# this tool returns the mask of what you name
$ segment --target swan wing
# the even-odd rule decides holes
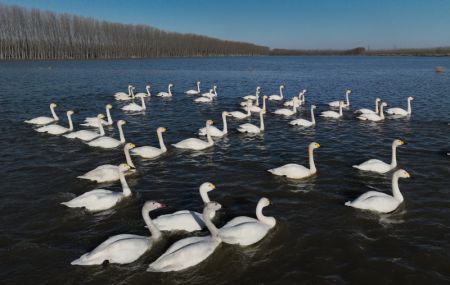
[[[129,104],[121,108],[124,111],[139,111],[143,110],[142,106],[139,105],[135,103],[130,103],[132,104]]]
[[[339,107],[339,105],[340,101],[333,101],[327,104],[331,107]]]
[[[107,148],[113,148],[117,147],[122,144],[121,143],[119,140],[109,137],[102,136],[102,137],[95,139],[94,140],[87,143],[89,146]]]
[[[383,119],[378,115],[375,113],[364,113],[357,117],[358,119],[363,120],[378,121]]]
[[[338,115],[340,114],[334,111],[323,111],[320,116],[324,117],[333,118],[337,118],[341,117]]]
[[[369,196],[364,199],[358,198],[352,202],[347,202],[345,205],[365,210],[369,210],[384,213],[388,213],[393,211],[399,206],[401,202],[392,196],[384,194],[386,195],[375,195]]]
[[[40,125],[44,125],[49,124],[55,122],[55,119],[51,117],[41,116],[29,120],[25,120],[24,122],[30,124]]]
[[[359,109],[354,112],[354,113],[367,114],[374,114],[376,113],[372,110],[365,108],[361,108],[363,109]]]
[[[67,134],[63,136],[70,139],[74,139],[76,138],[80,139],[84,141],[89,141],[94,139],[100,136],[100,134],[96,132],[85,130],[81,130],[73,132]]]
[[[78,178],[91,180],[99,182],[106,182],[115,181],[119,179],[119,170],[118,166],[114,165],[106,164],[108,165],[102,165],[80,176],[78,176]]]
[[[286,109],[278,109],[274,111],[274,114],[289,116],[293,114],[294,112],[292,110]]]
[[[384,173],[389,171],[392,169],[390,165],[380,160],[376,159],[371,159],[367,161],[362,163],[359,165],[355,165],[352,167],[365,171],[371,171],[375,172]]]
[[[236,226],[236,225],[249,222],[258,222],[258,220],[257,219],[245,216],[239,216],[234,218],[225,224],[222,228],[222,229],[224,228]]]
[[[232,227],[222,228],[219,231],[219,235],[223,242],[231,244],[238,244],[242,246],[245,246],[253,244],[261,240],[267,234],[271,227],[260,222],[247,222],[236,225]]]
[[[386,114],[387,113],[391,115],[407,115],[408,113],[407,111],[401,108],[397,108],[399,107],[395,108],[390,108],[386,110]]]
[[[247,117],[247,115],[239,111],[235,111],[228,113],[230,114],[235,118],[242,119]]]
[[[306,177],[311,176],[312,172],[311,174],[311,170],[301,165],[295,164],[287,164],[280,167],[272,169],[267,170],[275,175],[284,176],[295,179],[305,178]]]
[[[60,135],[70,131],[69,129],[61,126],[60,125],[52,124],[53,125],[48,125],[35,129],[38,132],[42,132],[51,134],[56,135]]]
[[[289,122],[290,125],[294,125],[308,127],[313,125],[314,124],[310,121],[303,119],[297,119]]]
[[[76,208],[83,207],[90,211],[99,211],[108,209],[112,207],[123,198],[123,194],[119,192],[114,192],[107,190],[101,189],[97,189],[85,193],[67,202],[63,202],[62,204],[72,208]]]
[[[149,146],[143,146],[141,147],[137,147],[131,150],[131,154],[140,156],[144,158],[153,158],[161,155],[163,152],[160,148]]]
[[[221,130],[214,126],[209,126],[210,135],[214,137],[221,137],[225,134]],[[206,128],[204,127],[200,129],[199,130],[198,134],[201,136],[206,136]]]
[[[195,231],[200,230],[205,227],[202,215],[199,213],[192,211],[179,211],[171,214],[161,215],[156,218],[152,220],[156,227],[162,231],[175,231],[175,230],[191,232]]]
[[[188,138],[190,139],[186,139],[175,144],[173,144],[174,147],[184,149],[188,149],[201,150],[205,148],[210,146],[207,142],[196,138]]]
[[[260,133],[260,128],[252,124],[248,123],[245,124],[239,125],[238,130],[239,132],[244,133]]]

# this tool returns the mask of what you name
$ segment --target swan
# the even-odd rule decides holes
[[[224,111],[223,113],[222,111],[223,129],[224,130],[219,130],[218,128],[214,126],[210,126],[209,128],[209,132],[212,137],[222,137],[228,133],[228,131],[226,117],[231,116],[228,112]],[[197,133],[201,136],[206,136],[206,129],[205,127],[198,130],[200,131]]]
[[[392,146],[391,163],[389,164],[377,159],[372,159],[365,161],[365,162],[358,165],[353,165],[353,167],[363,171],[369,171],[381,173],[385,173],[393,169],[397,166],[396,151],[396,150],[398,146],[406,144],[403,140],[399,139],[395,139],[392,144]]]
[[[123,120],[119,120],[118,122],[117,120],[117,127],[119,131],[119,134],[120,140],[115,139],[115,138],[104,136],[102,136],[87,143],[89,146],[98,147],[109,149],[111,148],[115,148],[122,144],[126,142],[123,131],[122,126],[127,122]]]
[[[379,103],[381,100],[380,98],[376,98],[375,101],[375,111],[370,109],[364,108],[356,110],[354,113],[359,114],[378,114],[379,112]]]
[[[107,121],[106,122],[103,118],[101,121],[102,125],[105,126],[111,126],[113,123],[112,116],[111,118],[110,110],[114,107],[110,104],[107,104],[105,107],[107,119]],[[94,127],[98,128],[98,117],[87,117],[86,119],[85,117],[84,123],[80,124],[81,126]]]
[[[382,102],[380,105],[379,114],[368,113],[364,113],[357,117],[357,118],[361,120],[365,120],[374,121],[375,122],[384,120],[385,118],[383,108],[388,105],[387,104],[386,102]]]
[[[179,271],[197,265],[209,257],[221,243],[221,239],[218,235],[218,230],[211,221],[210,217],[211,213],[220,209],[221,205],[216,202],[208,202],[204,208],[203,212],[203,216],[206,225],[211,235],[209,236],[198,236],[185,238],[176,242],[164,253],[148,267],[147,271],[154,272],[162,272]]]
[[[173,85],[171,82],[168,86],[168,92],[160,92],[155,96],[162,97],[172,97],[172,94],[171,89],[173,86]]]
[[[211,88],[209,92],[205,93],[202,94],[203,97],[217,97],[217,87],[218,86],[214,85],[212,90]]]
[[[256,92],[255,98],[254,100],[256,100],[254,105],[253,103],[253,99],[246,99],[246,101],[240,103],[241,108],[242,107],[246,107],[251,106],[253,105],[258,107],[259,106],[260,90],[261,89],[257,89]],[[247,95],[249,96],[245,96],[245,97],[252,96],[254,95]]]
[[[233,117],[237,119],[242,119],[247,118],[251,116],[250,108],[247,108],[247,113],[244,113],[240,111],[234,111],[228,113]],[[249,105],[251,104],[251,100],[249,100],[247,101]]]
[[[186,139],[175,144],[172,144],[174,147],[182,149],[201,150],[211,147],[214,145],[214,141],[212,139],[210,134],[209,129],[213,122],[212,120],[208,120],[206,123],[206,131],[207,141],[201,140],[197,138],[192,138]]]
[[[242,124],[236,129],[240,132],[243,133],[247,133],[258,134],[264,131],[265,129],[264,120],[263,116],[266,112],[264,110],[259,113],[260,119],[260,126],[258,127],[254,125],[249,123]]]
[[[350,106],[349,95],[353,92],[349,89],[347,90],[346,91],[346,95],[345,93],[346,98],[346,102],[344,102],[342,107],[347,108]],[[341,101],[333,101],[328,104],[331,107],[339,107]]]
[[[117,101],[125,101],[134,99],[134,95],[133,91],[134,87],[132,85],[128,85],[128,94],[124,92],[116,92],[114,96]]]
[[[152,235],[150,237],[131,234],[121,234],[112,236],[98,246],[90,252],[84,254],[79,258],[71,262],[71,265],[81,265],[85,266],[90,265],[101,265],[106,261],[110,263],[123,264],[132,263],[138,259],[147,251],[151,249],[154,243],[161,239],[162,234],[154,225],[149,215],[149,212],[166,206],[155,201],[147,201],[143,206],[141,212],[146,225]]]
[[[311,121],[309,121],[305,119],[298,119],[290,121],[289,124],[292,125],[306,127],[310,127],[315,125],[316,123],[314,113],[314,109],[316,109],[316,107],[315,105],[311,105]]]
[[[304,89],[299,93],[298,97],[295,97],[290,100],[286,101],[283,105],[286,107],[293,107],[294,105],[294,99],[297,98],[298,100],[298,106],[304,105],[305,101],[304,93],[306,92],[306,89]]]
[[[146,97],[151,97],[150,88],[151,90],[151,85],[146,85],[145,90],[146,88],[146,93],[144,92],[140,92],[135,95],[135,97],[139,97],[141,96],[145,98]]]
[[[260,88],[261,90],[260,86],[257,86],[256,88],[255,95],[249,95],[242,97],[243,99],[248,100],[257,100],[257,99],[259,96]]]
[[[137,147],[131,150],[132,155],[137,155],[142,157],[145,158],[155,158],[161,155],[166,152],[167,152],[167,149],[164,143],[162,135],[163,132],[166,132],[166,128],[160,126],[157,130],[157,135],[160,147],[160,148],[149,146],[147,146]]]
[[[381,192],[375,191],[369,191],[363,194],[357,198],[353,201],[349,201],[344,204],[346,205],[355,208],[377,212],[382,213],[389,213],[395,211],[398,207],[404,200],[403,196],[400,191],[398,184],[399,178],[410,178],[410,174],[406,171],[402,169],[399,169],[393,174],[392,179],[392,196]]]
[[[40,125],[46,125],[55,122],[59,120],[59,118],[56,114],[54,109],[58,106],[57,105],[56,103],[51,103],[50,106],[50,112],[51,110],[52,117],[48,117],[44,116],[37,117],[29,120],[25,120],[24,122],[29,124]]]
[[[75,113],[71,110],[66,112],[69,123],[69,128],[64,127],[56,124],[46,125],[45,125],[34,130],[41,133],[46,133],[54,135],[60,135],[73,131],[73,125],[71,116]]]
[[[124,198],[131,196],[132,194],[131,190],[128,185],[125,179],[124,172],[130,169],[130,166],[126,164],[121,164],[119,167],[119,175],[122,188],[122,192],[114,192],[109,190],[101,189],[95,189],[91,191],[85,193],[67,202],[62,202],[61,204],[71,208],[85,208],[89,211],[101,211],[109,209],[113,207]]]
[[[271,95],[267,98],[272,101],[281,101],[283,98],[283,93],[284,85],[280,85],[279,89],[279,93],[281,94],[277,95],[279,94]]]
[[[141,105],[139,105],[134,102],[129,104],[122,107],[121,110],[125,111],[134,112],[138,112],[145,111],[146,109],[145,101],[144,96],[138,95],[134,96],[141,99]]]
[[[287,164],[280,167],[267,170],[272,174],[280,176],[285,176],[292,179],[300,179],[308,177],[314,175],[317,171],[314,160],[313,153],[314,149],[320,148],[320,144],[313,142],[308,145],[309,163],[309,169],[301,165],[295,164]]]
[[[266,111],[266,99],[268,99],[268,96],[263,96],[263,106],[262,108],[258,106],[252,105],[244,107],[245,112],[246,111],[249,110],[254,113],[260,113],[262,111]]]
[[[275,110],[273,113],[279,115],[287,116],[291,116],[297,113],[298,104],[299,100],[297,97],[294,97],[294,103],[292,109],[293,110],[289,109],[283,108]]]
[[[219,236],[224,243],[233,244],[237,244],[241,246],[246,246],[254,244],[263,239],[267,234],[276,224],[276,218],[263,216],[262,209],[270,204],[270,199],[263,197],[257,202],[256,213],[257,219],[243,216],[234,218],[222,227],[219,230]]]
[[[85,141],[90,141],[98,137],[106,135],[105,134],[104,129],[102,124],[101,121],[104,117],[104,115],[100,113],[97,117],[98,122],[97,125],[99,129],[99,132],[97,132],[86,130],[81,130],[73,132],[71,132],[63,136],[70,139],[74,139],[76,138]]]
[[[116,181],[120,179],[119,172],[119,166],[110,164],[104,164],[106,165],[101,165],[90,171],[82,175],[77,177],[77,178],[89,180],[94,181],[98,183],[111,182]],[[126,143],[123,149],[125,156],[126,160],[126,164],[131,167],[125,172],[125,175],[129,175],[135,173],[136,169],[130,155],[130,150],[136,147],[133,143]]]
[[[339,107],[339,112],[328,110],[330,111],[327,111],[321,112],[321,117],[337,119],[342,117],[343,115],[342,109],[344,104],[341,100]]]
[[[202,214],[194,211],[186,210],[182,210],[171,214],[161,215],[152,221],[159,230],[164,231],[184,231],[188,232],[199,231],[205,227],[205,223]],[[211,202],[207,193],[215,189],[215,185],[208,182],[204,182],[199,188],[200,195],[204,204]],[[214,218],[215,212],[212,212],[210,218]]]
[[[195,99],[194,102],[199,103],[209,103],[213,101],[213,97],[211,93],[207,93],[210,95],[206,96],[206,95]],[[214,91],[212,90],[214,89],[210,89],[210,92]]]
[[[197,90],[192,90],[194,89],[188,90],[186,91],[185,94],[190,95],[196,95],[200,94],[201,90],[200,92],[200,83],[202,82],[198,81],[196,82],[197,86]]]
[[[407,116],[411,115],[412,111],[411,106],[411,101],[415,99],[411,96],[407,98],[407,110],[405,110],[401,108],[390,108],[386,110],[386,114],[387,113],[390,115],[394,115]]]

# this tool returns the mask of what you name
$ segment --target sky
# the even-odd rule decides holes
[[[285,0],[122,0],[0,0],[4,4],[13,4],[25,7],[80,15],[115,22],[135,24],[145,24],[169,31],[200,34],[223,39],[249,42],[274,48],[315,49],[347,49],[361,46],[372,49],[408,48],[450,46],[450,1],[442,0]]]

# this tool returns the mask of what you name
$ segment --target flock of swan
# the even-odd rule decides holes
[[[209,192],[215,189],[215,185],[208,181],[199,186],[200,197],[204,205],[203,211],[180,210],[170,214],[164,214],[152,219],[149,213],[164,207],[162,203],[155,201],[147,201],[142,208],[142,217],[151,235],[145,236],[130,234],[121,234],[110,237],[91,251],[72,261],[71,265],[97,265],[106,262],[124,264],[136,261],[156,243],[165,236],[162,232],[182,231],[190,233],[207,229],[210,234],[205,236],[192,236],[179,240],[170,246],[165,252],[149,265],[148,271],[155,272],[179,271],[197,265],[209,257],[221,242],[241,246],[249,246],[262,240],[276,224],[276,218],[263,215],[263,209],[270,205],[270,200],[262,196],[256,206],[256,218],[244,216],[235,217],[220,228],[216,227],[213,221],[221,205],[209,199]],[[110,209],[128,197],[132,196],[133,190],[128,186],[126,176],[137,171],[131,156],[138,156],[144,158],[157,158],[168,151],[163,138],[163,133],[167,131],[165,127],[159,127],[156,131],[160,146],[137,146],[126,140],[123,127],[126,120],[117,120],[116,125],[119,132],[119,139],[107,136],[103,127],[115,125],[111,113],[113,107],[110,103],[105,106],[105,114],[87,118],[79,125],[90,128],[75,131],[72,119],[73,111],[66,111],[69,127],[60,126],[55,103],[50,104],[51,117],[41,116],[24,122],[35,126],[35,131],[52,135],[61,135],[68,139],[77,139],[92,147],[111,149],[123,146],[126,162],[119,165],[105,164],[77,177],[98,183],[120,181],[122,192],[117,192],[104,189],[94,189],[61,204],[71,208],[83,208],[92,212]],[[214,138],[224,137],[228,132],[227,118],[242,120],[250,118],[254,112],[259,116],[259,125],[244,123],[237,127],[238,132],[250,134],[258,134],[265,131],[264,118],[268,111],[266,101],[283,104],[283,108],[276,109],[272,114],[289,117],[294,116],[301,107],[305,105],[306,90],[302,90],[298,95],[284,102],[284,85],[280,85],[278,94],[262,97],[259,85],[253,94],[242,97],[244,101],[239,104],[243,110],[222,112],[223,129],[215,127],[212,120],[207,120],[204,127],[198,130],[199,138],[189,138],[171,145],[176,148],[200,151],[214,146]],[[400,139],[395,139],[391,145],[392,155],[391,162],[387,163],[377,159],[370,159],[353,167],[361,171],[380,173],[394,171],[392,177],[392,195],[374,191],[368,191],[352,201],[345,202],[345,206],[382,213],[393,212],[404,201],[398,185],[399,178],[410,178],[409,172],[397,168],[396,148],[406,143]],[[375,109],[364,108],[354,111],[358,120],[378,122],[385,119],[385,112],[393,118],[399,118],[411,115],[411,105],[412,97],[407,97],[407,109],[397,108],[384,109],[388,104],[377,97],[375,101]],[[308,147],[309,163],[308,167],[298,164],[288,164],[268,170],[271,174],[294,179],[302,179],[316,174],[317,170],[314,159],[314,150],[320,148],[320,143],[311,142]],[[135,86],[129,85],[128,92],[117,92],[114,96],[115,100],[129,103],[120,108],[125,112],[141,112],[147,109],[146,102],[151,96],[151,85],[146,85],[146,92],[134,94]],[[350,108],[350,89],[345,92],[345,101],[339,100],[328,103],[330,110],[321,112],[320,116],[327,119],[341,119],[344,111]],[[208,103],[218,98],[216,85],[205,93],[201,93],[200,82],[196,82],[196,89],[188,90],[184,94],[198,96],[193,101],[197,103]],[[314,127],[316,123],[314,111],[316,106],[310,105],[310,120],[299,118],[294,119],[288,124],[307,128]],[[167,91],[157,93],[157,97],[172,97],[172,84],[168,84]]]

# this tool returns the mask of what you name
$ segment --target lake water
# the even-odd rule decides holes
[[[238,57],[225,58],[77,61],[0,62],[0,129],[1,192],[0,209],[0,279],[2,284],[332,284],[442,284],[450,282],[450,157],[444,155],[450,148],[450,58],[394,57]],[[343,119],[336,121],[318,119],[316,128],[307,130],[288,126],[290,119],[266,114],[266,132],[259,136],[239,135],[235,128],[242,122],[229,121],[230,133],[209,150],[201,152],[180,151],[170,147],[166,156],[156,160],[134,159],[139,173],[127,179],[136,195],[109,211],[94,214],[64,207],[59,204],[98,186],[94,183],[78,180],[77,176],[105,163],[117,164],[125,160],[121,150],[100,150],[61,137],[38,134],[23,120],[49,114],[48,103],[58,102],[57,110],[66,125],[65,111],[73,108],[76,127],[85,117],[104,112],[105,103],[113,103],[112,117],[129,121],[124,127],[127,140],[138,145],[157,145],[156,128],[162,126],[169,128],[164,137],[168,145],[190,137],[211,118],[221,127],[221,110],[239,110],[240,97],[253,93],[257,84],[265,95],[277,93],[279,84],[285,84],[285,96],[292,97],[305,87],[307,104],[296,117],[309,118],[309,104],[316,104],[319,112],[328,109],[327,102],[344,98],[345,88],[352,88],[351,109],[374,108],[374,98],[380,97],[392,107],[406,107],[406,97],[414,96],[412,117],[375,123],[359,122],[351,112],[345,112]],[[265,214],[276,217],[278,224],[263,241],[247,248],[222,244],[209,259],[197,267],[178,273],[161,274],[145,272],[148,265],[175,241],[189,235],[173,234],[131,265],[70,266],[71,261],[95,247],[111,235],[126,233],[148,235],[141,217],[141,208],[145,200],[158,200],[169,207],[151,213],[151,217],[183,209],[202,210],[202,204],[197,187],[206,180],[218,186],[209,196],[222,204],[217,226],[239,215],[253,216],[257,200],[265,195],[274,203],[265,209]],[[391,173],[383,175],[358,172],[350,166],[371,158],[390,161],[391,143],[394,138],[403,138],[408,144],[398,148],[399,166],[411,174],[412,178],[399,180],[405,203],[395,213],[380,215],[345,207],[344,203],[371,189],[390,193]],[[147,83],[152,83],[152,92],[165,91],[169,82],[174,84],[172,100],[150,97],[145,115],[129,116],[118,109],[124,104],[113,101],[113,94],[132,83],[141,93]],[[323,146],[315,151],[318,174],[310,179],[298,181],[273,176],[265,170],[288,163],[307,164],[307,145],[314,140]],[[217,83],[219,96],[215,103],[199,105],[182,92],[195,87],[196,80],[201,80],[203,92]],[[120,191],[119,183],[110,183],[101,187]],[[434,72],[435,66],[444,66],[448,72],[439,75]],[[269,102],[269,112],[280,106]],[[259,124],[258,116],[254,115],[250,121]],[[107,132],[117,137],[116,128]]]

